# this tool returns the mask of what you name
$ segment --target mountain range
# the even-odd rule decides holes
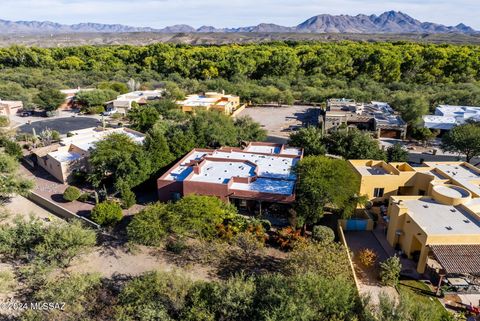
[[[159,29],[147,27],[135,27],[117,24],[83,23],[68,25],[46,21],[42,22],[36,21],[14,21],[0,20],[0,34],[58,34],[81,33],[117,33],[150,32],[173,34],[182,33],[354,33],[375,34],[388,33],[392,34],[411,33],[446,33],[469,34],[478,33],[474,29],[461,23],[455,26],[447,26],[440,24],[428,22],[422,22],[404,13],[397,11],[387,11],[378,16],[360,14],[355,16],[345,15],[335,15],[323,14],[312,17],[296,26],[289,27],[266,23],[253,26],[234,28],[216,28],[212,26],[203,26],[197,29],[187,25],[174,25]]]

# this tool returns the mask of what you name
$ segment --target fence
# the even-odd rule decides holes
[[[359,291],[360,287],[359,288],[359,283],[356,275],[354,266],[349,248],[347,243],[345,237],[342,226],[339,222],[338,227],[338,232],[341,243],[344,245],[346,250],[349,263],[357,290]]]
[[[96,229],[101,229],[100,225],[99,225],[92,221],[86,218],[80,216],[68,210],[53,202],[34,192],[30,192],[28,197],[31,201],[40,206],[47,209],[57,216],[66,220],[77,219],[87,224],[87,225]]]

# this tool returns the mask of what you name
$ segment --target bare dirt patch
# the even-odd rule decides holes
[[[167,261],[164,256],[159,254],[159,252],[147,247],[141,246],[137,246],[133,252],[124,247],[98,247],[92,252],[75,259],[72,264],[68,269],[69,272],[82,273],[100,273],[103,277],[110,278],[115,275],[119,275],[137,276],[150,271],[162,271],[166,272],[176,270],[180,270],[194,280],[212,280],[210,268],[199,265],[193,265],[182,267]]]

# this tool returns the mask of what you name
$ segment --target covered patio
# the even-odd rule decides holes
[[[434,261],[430,263],[430,268],[434,270],[439,277],[437,291],[443,288],[445,292],[452,292],[458,294],[480,294],[480,245],[475,245],[430,245],[431,257]]]

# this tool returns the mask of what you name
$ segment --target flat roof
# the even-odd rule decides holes
[[[246,147],[245,147],[244,151],[256,153],[272,154],[298,156],[302,154],[302,149],[294,147],[286,147],[285,145],[282,151],[282,145],[280,144],[277,145],[273,144],[250,144]]]
[[[238,161],[227,162],[221,161],[210,160],[206,160],[202,165],[201,169],[199,174],[195,174],[189,179],[192,181],[196,181],[212,183],[219,183],[226,184],[234,177],[253,177],[255,174],[255,166],[246,162]]]
[[[194,150],[185,157],[163,176],[162,180],[181,181],[190,181],[220,184],[230,184],[230,190],[247,191],[252,191],[283,195],[289,195],[293,194],[296,178],[293,168],[301,158],[301,150],[294,147],[288,148],[288,154],[274,154],[286,149],[285,146],[272,144],[250,144],[251,149],[249,151],[227,148],[215,150]],[[251,182],[231,182],[233,177],[251,178]],[[195,174],[194,166],[199,166],[199,171]],[[272,152],[271,154],[265,154],[266,150]],[[300,155],[292,154],[300,151]]]
[[[211,152],[204,152],[195,150],[195,151],[190,153],[187,158],[186,158],[177,166],[170,170],[165,178],[166,180],[183,181],[192,171],[192,167],[188,164],[193,161],[200,161],[205,156],[211,154]]]
[[[355,167],[359,172],[362,176],[385,175],[389,174],[383,167],[377,166],[355,166]]]
[[[402,200],[402,206],[408,207],[408,214],[427,234],[434,235],[463,235],[480,234],[480,223],[466,211],[459,206],[451,206],[442,204],[431,198],[422,198],[415,200]]]
[[[292,195],[295,184],[295,181],[280,180],[276,180],[261,178],[259,178],[249,184],[243,183],[233,183],[230,188],[236,190],[250,191],[254,191],[268,193],[286,195]]]
[[[226,152],[217,150],[213,154],[214,157],[229,159],[246,160],[250,161],[258,166],[258,176],[281,179],[286,179],[295,180],[296,177],[292,170],[299,160],[299,158],[290,158],[273,155],[265,155],[253,154],[246,152]],[[235,175],[235,172],[230,173]]]
[[[57,151],[47,154],[51,157],[55,159],[60,162],[68,162],[80,159],[82,156],[79,154],[74,152],[62,151]]]
[[[480,180],[480,172],[478,172],[473,169],[469,168],[463,164],[455,163],[429,163],[429,165],[434,166],[438,169],[446,174],[450,178],[456,181],[461,185],[477,195],[480,195],[480,185],[476,181]]]
[[[435,123],[436,123],[455,124],[457,121],[455,117],[447,116],[429,115],[424,115],[423,118],[424,122]]]
[[[90,128],[72,132],[73,136],[64,138],[61,140],[61,144],[66,146],[71,144],[76,146],[86,151],[93,147],[94,143],[105,138],[113,133],[117,133],[124,134],[131,138],[134,142],[138,143],[142,143],[145,138],[144,134],[123,128],[108,128],[104,130],[97,128]]]

